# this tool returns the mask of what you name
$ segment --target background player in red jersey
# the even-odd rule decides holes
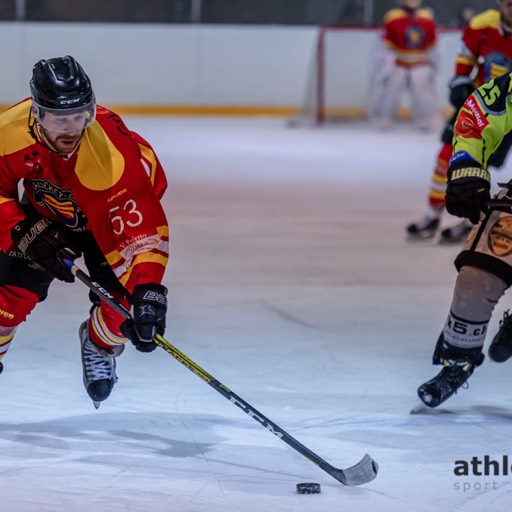
[[[92,279],[108,290],[124,305],[132,308],[133,321],[128,321],[91,293],[92,306],[89,317],[79,329],[84,385],[96,407],[109,396],[117,379],[115,359],[123,351],[125,342],[130,339],[139,351],[148,352],[155,348],[154,335],[164,333],[168,290],[161,284],[168,257],[168,226],[160,200],[167,186],[164,172],[151,146],[136,133],[129,131],[117,114],[97,105],[89,78],[73,56],[37,61],[30,83],[31,97],[12,107],[0,116],[0,359],[5,355],[19,326],[38,303],[46,298],[50,284],[54,278],[71,283],[74,277],[62,260],[82,257]],[[24,194],[18,199],[18,184],[23,181]]]
[[[406,230],[410,239],[430,239],[437,233],[445,203],[446,178],[450,158],[452,154],[452,142],[454,125],[458,112],[468,97],[476,88],[492,79],[512,70],[512,0],[498,0],[498,10],[491,9],[475,16],[463,33],[461,49],[456,59],[455,76],[450,83],[450,100],[455,109],[453,116],[447,123],[441,137],[442,143],[432,177],[428,199],[428,209],[422,219],[407,226]],[[465,239],[472,227],[468,220],[441,231],[441,242],[459,242]],[[512,135],[507,135],[500,146],[492,156],[488,165],[499,169],[504,162],[512,142]]]
[[[435,22],[430,11],[420,8],[421,0],[402,0],[400,8],[391,9],[385,16],[382,37],[377,49],[375,67],[375,92],[369,117],[380,129],[390,125],[398,109],[402,93],[406,87],[410,87],[413,122],[422,129],[433,129],[437,116],[437,105],[435,89],[435,71],[437,58],[436,47],[437,39]]]

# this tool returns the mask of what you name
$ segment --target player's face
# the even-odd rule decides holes
[[[403,6],[408,9],[415,9],[419,8],[421,4],[421,0],[403,0],[402,3]]]
[[[508,28],[512,28],[512,0],[502,0],[499,4],[499,10],[503,24]]]
[[[32,113],[39,128],[45,139],[56,152],[62,155],[67,155],[74,151],[77,147],[83,134],[85,129],[95,122],[96,105],[93,97],[90,103],[79,107],[71,108],[59,109],[44,107],[32,100]]]
[[[82,129],[61,131],[57,130],[56,131],[47,129],[44,125],[39,125],[47,141],[58,154],[64,156],[68,155],[76,149],[80,142],[83,131]]]

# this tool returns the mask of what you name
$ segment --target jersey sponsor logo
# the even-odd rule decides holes
[[[64,191],[49,181],[45,180],[32,180],[33,193],[36,203],[46,208],[50,211],[62,222],[67,226],[71,228],[79,227],[79,223],[83,216],[70,191]]]
[[[120,253],[126,261],[131,261],[136,255],[141,254],[152,251],[158,248],[160,242],[160,238],[156,235],[148,236],[145,234],[141,234],[126,242],[120,243]]]
[[[479,129],[475,124],[475,119],[473,115],[468,111],[462,109],[458,115],[456,124],[454,128],[455,136],[459,137],[463,137],[467,139],[473,138],[474,139],[482,139],[481,131]]]
[[[480,107],[478,103],[474,98],[475,97],[470,96],[466,102],[465,105],[472,113],[478,127],[482,130],[489,125],[489,123],[484,113]]]

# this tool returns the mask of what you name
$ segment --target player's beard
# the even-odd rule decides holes
[[[42,127],[42,132],[46,141],[55,152],[61,156],[65,156],[69,155],[75,151],[79,144],[82,136],[82,132],[78,133],[60,133],[50,132]]]

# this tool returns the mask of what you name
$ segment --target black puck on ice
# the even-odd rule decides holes
[[[302,494],[317,494],[321,492],[321,487],[319,483],[300,483],[296,485],[296,487],[297,493]]]

